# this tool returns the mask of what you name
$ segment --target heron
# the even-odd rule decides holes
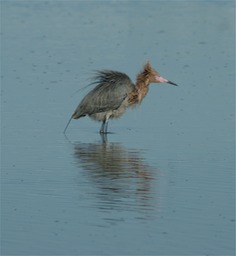
[[[139,105],[147,94],[151,83],[166,83],[177,86],[177,84],[161,76],[151,65],[148,60],[143,66],[143,70],[137,74],[136,83],[134,84],[129,77],[129,76],[122,72],[111,70],[105,70],[97,71],[96,75],[93,77],[95,86],[81,101],[73,113],[64,130],[65,133],[72,119],[78,119],[82,117],[88,116],[94,120],[102,122],[100,130],[100,134],[107,134],[109,119],[113,119],[121,117],[124,113],[126,109],[132,106]]]

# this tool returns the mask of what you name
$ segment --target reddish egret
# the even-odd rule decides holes
[[[160,76],[160,74],[147,62],[144,66],[142,71],[137,75],[136,84],[133,84],[130,78],[125,74],[120,72],[109,70],[98,71],[96,76],[94,78],[95,84],[97,84],[95,88],[90,91],[82,100],[72,115],[64,130],[64,134],[69,124],[72,119],[78,119],[87,115],[93,119],[98,121],[102,121],[100,133],[107,133],[108,123],[109,119],[118,118],[123,114],[128,107],[135,105],[140,104],[143,99],[146,95],[148,91],[150,83],[168,83],[176,86],[178,85]]]

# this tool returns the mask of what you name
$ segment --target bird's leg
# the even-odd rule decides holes
[[[105,126],[104,133],[107,134],[108,122],[109,119],[107,119],[105,123]]]
[[[108,124],[108,120],[110,119],[107,119],[103,120],[100,131],[100,133],[107,133]]]
[[[104,133],[104,129],[106,121],[107,120],[103,120],[100,130],[100,133]]]

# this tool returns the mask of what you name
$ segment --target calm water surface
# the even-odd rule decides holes
[[[235,255],[235,238],[234,109],[234,1],[129,1],[108,2],[86,1],[2,1],[2,66],[1,111],[2,158],[1,167],[1,255]],[[140,107],[129,111],[118,121],[111,121],[108,128],[112,133],[105,137],[99,135],[100,124],[86,118],[71,122],[65,137],[62,132],[75,107],[90,88],[81,89],[89,83],[90,71],[105,68],[116,69],[127,73],[133,80],[146,59],[150,59],[151,63],[163,76],[180,85],[176,87],[167,84],[150,86],[150,91]]]

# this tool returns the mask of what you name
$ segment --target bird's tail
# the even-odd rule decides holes
[[[86,115],[82,114],[81,115],[81,111],[75,110],[75,112],[73,113],[71,118],[76,119],[78,119]]]
[[[73,115],[72,115],[67,124],[63,132],[65,134],[66,131],[73,117]]]
[[[79,119],[81,117],[86,116],[84,115],[79,114],[79,112],[75,111],[70,118],[63,132],[65,134],[66,131],[72,119]]]

